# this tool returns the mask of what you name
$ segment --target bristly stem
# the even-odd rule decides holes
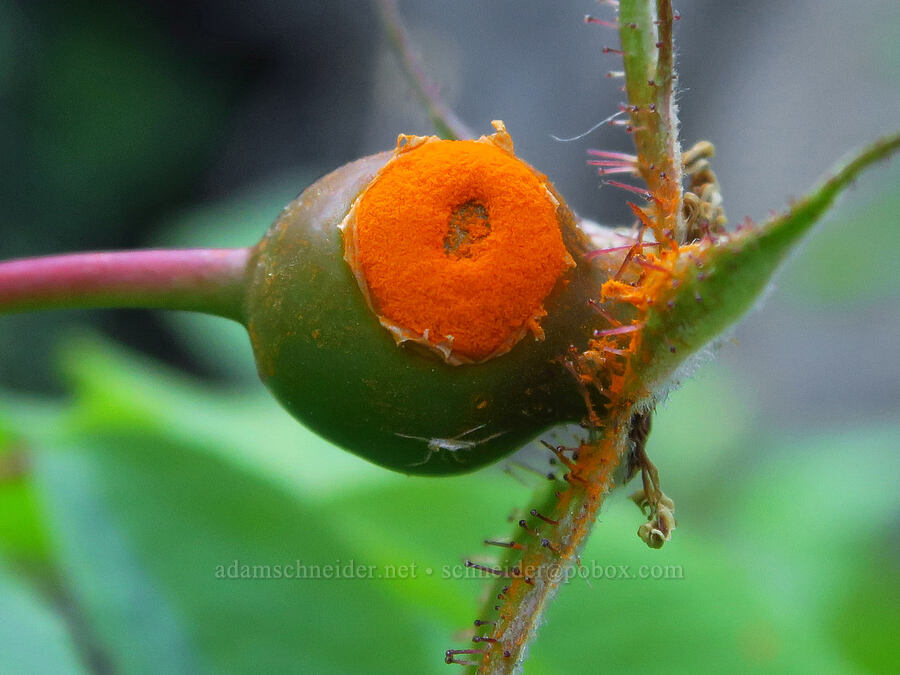
[[[241,321],[245,279],[250,249],[177,249],[161,250],[101,252],[83,253],[13,260],[0,263],[0,314],[60,308],[109,308],[118,307],[157,308],[197,311]]]
[[[407,79],[432,121],[438,134],[445,139],[474,139],[473,133],[440,98],[433,83],[429,81],[417,55],[412,48],[398,8],[396,0],[377,0],[376,4],[390,44],[400,63]]]
[[[678,129],[677,111],[673,97],[675,75],[674,64],[673,24],[675,17],[670,0],[622,0],[619,9],[619,30],[622,47],[631,126],[638,157],[638,169],[653,196],[658,218],[654,230],[658,240],[670,240],[683,244],[685,229],[682,213],[682,165]]]
[[[535,500],[536,507],[519,522],[512,540],[517,546],[509,548],[507,557],[500,565],[501,576],[497,581],[480,616],[496,617],[487,640],[476,634],[476,641],[483,646],[484,654],[478,669],[479,673],[505,674],[519,671],[527,655],[528,648],[543,621],[544,613],[561,585],[573,577],[580,562],[580,555],[591,532],[606,496],[615,487],[614,478],[620,459],[629,448],[630,408],[624,405],[619,414],[607,418],[603,438],[594,443],[581,445],[576,454],[563,454],[558,458],[566,474],[562,482],[555,480]]]
[[[610,380],[605,389],[606,404],[590,411],[591,426],[588,439],[577,448],[548,448],[565,469],[565,484],[555,483],[530,511],[531,516],[520,520],[505,560],[491,573],[498,577],[487,604],[479,616],[491,617],[491,634],[474,636],[481,656],[478,672],[491,674],[519,672],[552,597],[580,562],[580,556],[606,495],[615,487],[615,477],[630,478],[619,466],[633,447],[631,433],[637,397],[620,395],[632,375],[626,354],[621,383]],[[672,98],[674,52],[672,42],[673,12],[669,0],[621,0],[619,18],[630,113],[640,172],[647,182],[652,206],[652,225],[658,240],[677,244],[685,236],[682,220],[682,171],[677,122]],[[629,327],[629,354],[639,342],[639,330]],[[457,655],[469,654],[466,649],[447,652],[447,662],[458,664]]]

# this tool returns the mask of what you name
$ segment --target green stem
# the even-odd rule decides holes
[[[250,249],[178,249],[81,253],[15,260],[0,263],[0,314],[63,308],[111,308],[115,307],[158,308],[195,311],[242,321],[245,278]]]
[[[639,0],[621,0],[619,12],[619,30],[622,47],[631,126],[638,157],[638,169],[656,203],[658,226],[654,228],[657,240],[668,239],[683,242],[685,234],[682,212],[682,165],[678,129],[677,111],[673,99],[675,75],[674,68],[673,22],[675,17],[670,0],[655,0]]]
[[[623,475],[618,463],[631,447],[629,439],[631,408],[624,406],[607,419],[602,437],[595,442],[580,446],[578,460],[570,463],[563,483],[554,482],[534,500],[535,508],[515,527],[506,559],[496,569],[497,580],[478,618],[492,620],[491,631],[476,630],[476,638],[486,634],[491,640],[478,640],[474,646],[484,651],[477,672],[492,675],[520,672],[529,647],[544,620],[544,614],[559,588],[572,576],[607,495],[614,489],[616,478]],[[454,654],[448,653],[448,658],[457,658]]]

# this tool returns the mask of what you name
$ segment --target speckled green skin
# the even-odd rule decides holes
[[[576,228],[569,208],[560,206],[566,245],[578,264],[555,289],[544,305],[550,314],[541,322],[548,338],[537,342],[528,335],[508,353],[479,365],[451,366],[417,346],[398,346],[367,305],[343,254],[342,234],[338,227],[353,201],[392,155],[384,153],[355,161],[322,178],[287,206],[257,247],[249,265],[250,283],[244,312],[261,379],[285,407],[304,424],[332,442],[375,463],[404,473],[442,475],[472,471],[516,450],[553,424],[582,420],[586,410],[572,376],[555,360],[572,344],[583,348],[597,319],[586,301],[597,292],[605,274],[580,257],[591,246]],[[426,439],[456,439],[453,450],[433,450]]]

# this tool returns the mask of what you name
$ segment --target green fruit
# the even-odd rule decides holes
[[[451,474],[473,470],[515,451],[553,425],[582,420],[586,408],[573,377],[559,362],[572,344],[583,349],[596,321],[588,300],[596,296],[604,274],[582,256],[592,246],[577,227],[571,211],[556,193],[556,215],[566,249],[577,264],[566,271],[544,302],[548,314],[541,323],[546,339],[523,338],[505,353],[478,363],[452,365],[415,342],[397,343],[370,306],[347,260],[340,225],[358,197],[395,155],[387,152],[354,161],[323,177],[290,203],[258,244],[251,259],[245,314],[259,372],[264,383],[291,414],[326,439],[379,465],[410,474]]]

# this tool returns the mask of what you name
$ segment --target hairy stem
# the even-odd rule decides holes
[[[636,395],[631,356],[640,345],[639,322],[628,320],[624,331],[617,328],[592,342],[594,353],[586,353],[580,362],[590,368],[607,354],[620,355],[621,362],[597,372],[574,372],[583,387],[590,381],[594,394],[585,389],[590,425],[589,438],[577,448],[548,448],[565,468],[565,487],[554,486],[520,522],[510,542],[492,542],[508,554],[499,568],[471,562],[497,578],[496,585],[475,627],[492,626],[487,636],[479,631],[471,648],[446,652],[447,662],[477,664],[481,673],[510,673],[519,671],[543,618],[544,612],[562,582],[569,579],[608,492],[631,476],[625,461],[635,446],[631,431],[634,418],[646,420],[649,412],[635,408],[647,399],[646,394]],[[638,167],[649,188],[651,205],[646,211],[634,206],[643,223],[652,227],[658,240],[670,242],[673,256],[685,232],[682,215],[682,172],[677,120],[672,100],[674,51],[672,41],[673,12],[669,0],[621,0],[619,20],[632,131],[638,154]],[[596,406],[593,400],[600,391],[603,403]],[[623,310],[628,317],[634,314],[630,305]]]
[[[638,170],[647,184],[655,205],[657,217],[654,231],[658,240],[671,240],[683,244],[686,231],[682,214],[682,164],[678,130],[677,110],[673,98],[675,75],[674,64],[673,24],[675,17],[670,0],[621,0],[619,11],[619,30],[622,47],[631,126],[638,157]]]
[[[580,561],[580,554],[591,532],[606,495],[615,487],[615,478],[620,461],[630,449],[630,408],[623,406],[604,426],[605,431],[597,441],[582,444],[575,452],[556,450],[565,475],[562,483],[555,481],[535,499],[535,507],[519,521],[510,542],[501,542],[508,554],[499,567],[489,567],[497,580],[480,617],[491,630],[476,629],[473,647],[481,656],[478,672],[496,674],[518,672],[527,656],[528,648],[543,620],[544,612],[562,584],[571,578]],[[456,654],[451,649],[446,658],[466,659],[465,649]]]
[[[469,139],[474,137],[472,132],[440,98],[433,83],[429,81],[417,55],[412,48],[398,8],[396,0],[377,0],[377,7],[390,44],[398,59],[407,79],[432,121],[438,134],[445,139]]]
[[[0,263],[0,314],[62,308],[108,308],[119,307],[158,308],[197,311],[241,321],[245,275],[250,249],[182,249],[83,253],[14,260]]]

